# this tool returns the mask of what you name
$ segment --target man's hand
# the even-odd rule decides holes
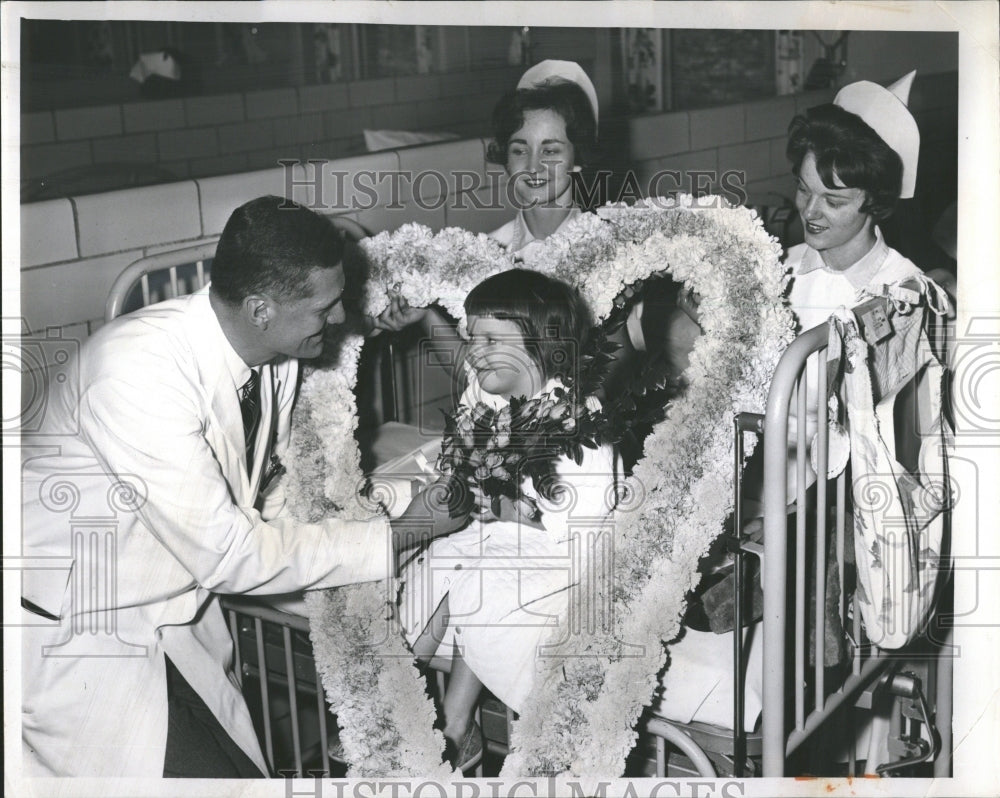
[[[469,520],[470,498],[455,492],[462,489],[460,483],[448,478],[442,478],[416,494],[402,514],[396,518],[390,520],[394,551],[398,557],[400,552],[423,545],[436,538],[453,533],[466,526]]]
[[[405,298],[395,295],[391,297],[389,307],[376,318],[370,319],[374,330],[381,330],[396,332],[422,320],[428,312],[428,308],[411,308]]]

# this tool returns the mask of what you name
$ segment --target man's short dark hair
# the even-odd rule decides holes
[[[560,378],[567,382],[578,378],[580,352],[584,350],[592,325],[590,310],[577,290],[564,283],[540,273],[523,269],[511,269],[492,276],[482,281],[468,294],[464,304],[466,314],[512,321],[519,327],[529,355],[540,369],[544,379]]]
[[[308,295],[309,276],[315,269],[336,267],[343,259],[344,243],[341,233],[325,218],[295,202],[276,196],[264,196],[242,205],[233,212],[226,224],[219,242],[211,269],[212,292],[230,304],[238,304],[249,295],[261,294],[277,299],[297,299]]]
[[[494,138],[487,148],[487,161],[506,166],[508,144],[511,136],[524,125],[525,112],[533,110],[551,110],[559,114],[565,122],[568,140],[573,144],[575,165],[589,166],[595,157],[597,129],[592,106],[584,90],[578,84],[562,79],[551,79],[534,87],[518,89],[503,96],[494,108],[493,117]]]
[[[860,210],[871,215],[877,220],[885,219],[892,214],[901,192],[903,166],[900,157],[873,129],[858,116],[834,104],[827,104],[808,109],[805,115],[796,116],[790,124],[786,154],[792,163],[794,173],[798,175],[805,156],[810,152],[814,153],[818,173],[825,186],[831,189],[835,188],[834,172],[844,186],[864,190],[866,198]]]

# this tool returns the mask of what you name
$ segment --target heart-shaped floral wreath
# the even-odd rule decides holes
[[[779,247],[751,209],[727,207],[718,197],[651,198],[631,207],[604,207],[596,214],[583,214],[534,250],[525,265],[578,287],[597,318],[607,318],[624,288],[662,272],[701,295],[700,320],[704,333],[696,342],[685,377],[690,385],[646,440],[645,455],[625,484],[625,499],[612,516],[614,559],[611,574],[583,574],[579,596],[595,596],[608,611],[600,628],[573,635],[570,655],[559,656],[558,628],[550,639],[555,655],[538,658],[534,688],[514,729],[501,777],[559,774],[603,778],[620,775],[637,736],[636,726],[643,707],[652,702],[668,652],[663,642],[677,635],[687,592],[697,584],[697,565],[732,510],[733,414],[742,411],[763,412],[771,374],[793,334],[792,315],[782,300],[785,282]],[[437,710],[393,619],[394,584],[382,582],[316,592],[307,597],[315,656],[333,712],[337,715],[350,776],[419,776],[447,780],[456,776],[442,761],[443,735],[433,729]],[[329,514],[355,519],[372,517],[377,497],[362,498],[354,389],[362,340],[354,337],[342,343],[337,364],[312,370],[304,380],[294,423],[286,488],[292,513],[305,521]],[[366,313],[382,312],[394,290],[416,307],[437,303],[464,324],[463,298],[483,278],[516,265],[512,256],[490,238],[453,227],[436,233],[414,223],[362,242],[372,270],[364,298]]]

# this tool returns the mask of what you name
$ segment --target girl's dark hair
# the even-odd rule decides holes
[[[218,244],[212,264],[211,291],[229,304],[238,304],[246,297],[258,293],[271,295],[276,299],[296,299],[308,295],[310,274],[314,269],[336,267],[342,263],[344,248],[343,236],[327,219],[293,201],[277,196],[264,196],[246,203],[233,212],[226,224]]]
[[[796,116],[790,124],[786,153],[795,174],[799,175],[801,165],[807,153],[812,152],[816,159],[817,170],[825,186],[836,189],[834,173],[844,186],[864,190],[866,198],[860,209],[877,220],[885,219],[892,214],[901,191],[903,165],[900,156],[866,123],[857,115],[833,104],[826,104],[809,109],[806,114]]]
[[[506,166],[508,144],[512,135],[523,126],[525,112],[533,110],[553,110],[565,120],[567,136],[574,148],[575,165],[586,166],[592,163],[595,155],[597,128],[593,110],[587,95],[579,85],[565,79],[553,78],[530,88],[518,89],[503,96],[494,108],[492,121],[494,137],[487,149],[487,161]]]
[[[580,356],[592,327],[590,311],[579,292],[564,283],[537,272],[521,269],[512,269],[485,279],[470,291],[464,303],[466,314],[514,321],[518,326],[523,336],[527,352],[541,370],[543,379],[559,378],[566,382],[576,381],[579,372]]]

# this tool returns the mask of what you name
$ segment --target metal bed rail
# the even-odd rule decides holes
[[[787,761],[835,714],[855,705],[862,693],[870,689],[895,661],[873,645],[865,643],[860,614],[852,608],[853,597],[845,581],[845,552],[851,532],[849,522],[847,470],[832,480],[819,478],[809,486],[807,417],[814,410],[818,473],[826,474],[829,453],[826,361],[822,355],[828,344],[829,326],[825,323],[798,336],[783,355],[773,376],[764,415],[744,412],[735,416],[735,492],[733,530],[729,542],[734,561],[734,630],[744,628],[744,559],[749,555],[761,559],[763,652],[762,723],[759,734],[748,734],[744,719],[745,659],[743,634],[733,633],[733,723],[730,731],[697,723],[683,724],[656,717],[647,724],[647,731],[676,745],[705,777],[713,774],[702,758],[691,755],[689,740],[731,762],[733,775],[742,776],[747,757],[759,753],[764,776],[785,776]],[[764,436],[763,543],[750,540],[744,534],[742,487],[743,438],[748,433]],[[838,591],[837,615],[846,638],[850,668],[832,684],[827,681],[825,641],[827,634],[826,596],[829,587]],[[795,485],[791,515],[788,496],[789,458],[793,459]],[[828,566],[836,562],[837,585],[827,586]],[[658,756],[657,776],[665,776],[662,757]],[[849,771],[855,771],[854,751],[849,751]],[[810,392],[809,377],[817,380],[817,390]],[[809,393],[815,394],[815,406],[809,408]],[[818,366],[806,370],[811,357]]]
[[[801,334],[786,350],[773,376],[763,423],[765,470],[763,500],[765,546],[762,571],[764,614],[764,646],[762,744],[764,776],[784,776],[787,761],[836,713],[870,705],[872,692],[897,696],[891,716],[890,757],[902,714],[896,682],[909,678],[910,674],[898,674],[903,663],[919,667],[923,659],[934,687],[939,727],[950,727],[950,663],[947,650],[933,641],[911,644],[905,650],[886,652],[867,640],[852,585],[844,582],[848,564],[845,552],[854,535],[850,506],[849,468],[832,480],[826,479],[829,448],[827,418],[827,362],[824,356],[829,334],[829,322]],[[827,631],[828,564],[836,564],[836,612],[847,648],[850,669],[832,685],[827,682],[824,642]],[[807,486],[808,436],[806,431],[808,379],[816,379],[815,406],[818,477],[812,490]],[[795,468],[794,529],[788,525],[789,422],[793,431]],[[936,774],[950,769],[950,749],[932,744]],[[919,436],[919,427],[904,427],[904,443]],[[855,775],[856,753],[849,749],[848,772]],[[940,321],[931,315],[928,322],[932,332]],[[786,586],[795,592],[790,606]],[[816,370],[805,366],[814,357]],[[841,396],[840,414],[846,404]]]
[[[826,322],[800,335],[786,350],[772,379],[763,425],[765,475],[763,488],[764,524],[763,600],[764,604],[763,737],[763,775],[784,776],[786,758],[802,745],[831,715],[870,684],[888,664],[875,647],[862,645],[861,619],[845,590],[845,550],[847,530],[847,474],[844,470],[831,482],[820,475],[811,496],[808,483],[808,360],[814,356],[817,364],[815,397],[816,439],[818,474],[826,474],[828,460],[827,363],[820,355],[827,347],[829,326]],[[851,673],[834,691],[827,691],[825,663],[827,569],[831,534],[838,574],[839,619],[851,642]],[[794,405],[793,433],[795,466],[794,531],[788,529],[788,485],[789,423]],[[791,728],[786,727],[786,702],[792,700]],[[812,668],[807,667],[809,631],[812,635]],[[794,597],[789,611],[787,591],[790,578]],[[833,518],[831,523],[829,493],[833,485]],[[813,599],[812,624],[808,624],[810,595]],[[789,570],[789,546],[795,561]],[[811,547],[813,560],[810,574],[808,553]]]
[[[143,307],[164,300],[195,292],[206,285],[209,278],[210,262],[216,251],[217,239],[190,247],[158,253],[141,258],[129,265],[115,280],[110,291],[105,310],[105,321],[110,321],[131,309],[129,300],[137,286],[142,293],[135,307]]]
[[[316,669],[308,636],[309,623],[307,618],[278,610],[259,601],[241,597],[228,596],[219,598],[234,642],[234,668],[248,702],[259,710],[259,732],[268,764],[274,773],[304,777],[308,775],[330,776],[330,725],[333,718],[329,715],[320,675]],[[252,701],[254,688],[251,682],[255,682],[258,701]]]

